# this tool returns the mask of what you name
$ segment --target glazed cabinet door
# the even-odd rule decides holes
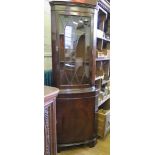
[[[93,14],[83,13],[72,11],[68,12],[60,11],[53,11],[52,14],[52,21],[54,24],[55,21],[55,26],[53,25],[52,36],[53,41],[52,42],[52,50],[53,60],[52,58],[54,69],[53,67],[54,75],[54,80],[57,87],[61,88],[76,87],[85,86],[90,86],[92,82],[92,78],[93,54],[93,32],[92,34],[93,28]]]
[[[90,76],[90,60],[91,54],[90,39],[91,25],[90,27],[91,18],[89,17],[74,16],[60,15],[58,21],[59,19],[59,28],[60,32],[59,36],[60,42],[60,52],[59,56],[60,62],[59,60],[60,66],[60,85],[72,85],[85,84],[89,84],[91,79]]]

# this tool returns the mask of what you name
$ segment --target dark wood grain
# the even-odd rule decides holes
[[[94,15],[95,9],[93,5],[84,4],[86,5],[81,5],[70,2],[50,2],[51,8],[51,18],[52,40],[51,38],[52,44],[52,65],[54,85],[61,90],[57,98],[56,110],[57,128],[57,134],[58,150],[64,147],[69,146],[83,144],[87,144],[91,147],[96,144],[96,111],[98,94],[98,90],[93,89],[95,82],[95,71],[96,63],[95,59],[96,57],[95,52],[95,48],[94,37],[95,39],[94,30]],[[82,73],[84,73],[83,69],[75,71],[70,70],[68,71],[64,64],[65,51],[64,46],[64,35],[61,31],[60,25],[59,21],[60,15],[73,16],[73,15],[78,16],[89,16],[91,20],[90,25],[91,29],[90,31],[91,35],[90,40],[90,44],[85,47],[86,41],[86,36],[83,35],[80,37],[78,45],[76,49],[77,58],[82,58],[83,62],[82,66],[87,63],[87,67],[89,67],[89,77],[86,76],[82,82],[79,80],[74,79],[75,72],[80,80],[83,75]],[[68,80],[70,82],[66,82],[66,73],[70,79],[73,75],[73,80]]]
[[[58,147],[68,146],[76,144],[80,144],[85,143],[91,144],[94,140],[95,142],[96,134],[95,115],[95,108],[96,98],[98,94],[99,93],[95,91],[93,92],[84,93],[66,94],[59,94],[57,100],[57,129]]]

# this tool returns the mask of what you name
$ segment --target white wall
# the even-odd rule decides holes
[[[50,6],[48,0],[44,0],[44,70],[47,70],[52,69],[52,62],[51,47],[51,21]]]

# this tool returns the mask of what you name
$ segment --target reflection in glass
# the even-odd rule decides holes
[[[72,49],[73,48],[72,45],[73,45],[72,42],[72,27],[70,26],[66,26],[65,29],[65,49]]]
[[[60,53],[60,79],[61,85],[70,85],[85,84],[89,84],[90,82],[90,55],[91,57],[90,38],[91,29],[90,26],[90,17],[71,16],[61,15],[59,17],[59,25]]]

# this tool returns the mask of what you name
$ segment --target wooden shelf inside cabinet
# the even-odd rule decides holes
[[[103,37],[103,40],[110,42],[110,39],[109,39],[105,37]]]
[[[99,76],[95,78],[96,82],[98,80],[104,79],[104,76]]]
[[[110,12],[110,2],[109,2],[106,0],[99,0],[98,3],[98,7],[99,5],[101,10],[101,7],[103,11],[106,10],[108,12]]]
[[[110,57],[105,57],[101,58],[96,58],[96,61],[99,61],[110,60]]]
[[[104,76],[99,76],[95,78],[95,81],[100,80],[102,80],[102,85],[106,84],[111,81],[109,80],[104,80]]]
[[[110,82],[110,80],[103,80],[102,83],[102,85],[106,84]]]
[[[98,107],[102,105],[104,103],[109,99],[110,99],[110,94],[106,96],[105,96],[102,101],[99,101],[98,103]]]
[[[109,48],[105,49],[107,48],[101,48],[101,50],[96,49],[96,61],[98,61],[109,60],[110,58],[110,52]]]

